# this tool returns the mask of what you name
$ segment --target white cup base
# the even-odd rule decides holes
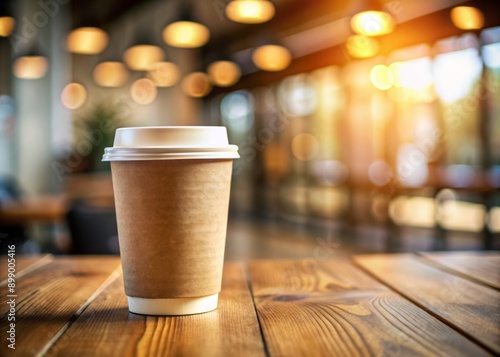
[[[218,304],[218,294],[193,298],[178,298],[152,299],[127,296],[128,300],[129,311],[136,314],[149,315],[168,315],[173,316],[197,314],[211,311],[216,309]]]

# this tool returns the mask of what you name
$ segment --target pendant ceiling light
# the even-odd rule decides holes
[[[227,17],[234,22],[251,24],[262,23],[270,20],[275,15],[275,9],[274,4],[267,0],[232,0],[227,4],[225,11]]]
[[[7,16],[0,16],[0,37],[7,37],[12,33],[15,26],[15,21],[13,17]]]
[[[354,32],[360,35],[371,36],[375,36],[384,35],[392,32],[395,26],[395,22],[391,14],[386,12],[378,11],[365,11],[357,14],[352,17],[351,22],[351,27]]]
[[[255,65],[259,68],[263,70],[270,71],[280,71],[286,68],[290,65],[292,57],[290,51],[286,48],[282,46],[276,45],[264,45],[255,49],[252,54],[252,59]]]
[[[378,36],[388,34],[394,30],[395,24],[395,19],[391,14],[383,9],[379,0],[368,1],[368,10],[360,12],[353,16],[350,23],[352,29],[356,34],[366,36]]]
[[[200,47],[207,43],[210,37],[210,34],[208,28],[202,24],[190,21],[177,21],[165,27],[163,34],[164,41],[170,46],[182,48],[195,48]]]
[[[0,3],[0,37],[7,37],[13,32],[16,22],[14,18],[12,16],[12,12],[8,7],[8,2],[3,0]]]
[[[169,24],[163,29],[163,38],[165,43],[173,47],[184,48],[195,48],[200,47],[206,44],[210,38],[210,33],[208,28],[204,25],[194,20],[191,15],[188,5],[185,3],[182,4],[180,20]]]
[[[378,53],[379,49],[379,45],[376,39],[367,36],[357,35],[352,35],[347,38],[345,46],[350,55],[355,58],[369,58],[374,56]]]
[[[477,8],[469,6],[459,6],[451,9],[451,19],[453,23],[456,27],[464,30],[468,30],[481,29],[484,24],[484,16],[482,12]]]
[[[95,82],[99,85],[103,87],[121,87],[128,81],[129,77],[129,72],[124,63],[117,61],[105,61],[100,63],[94,68],[93,73],[93,77]]]
[[[164,62],[158,62],[153,64],[148,71],[148,77],[154,82],[157,87],[170,87],[174,85],[179,81],[180,77],[180,70],[178,66],[171,62],[162,61]]]
[[[239,66],[235,62],[224,60],[216,61],[210,64],[207,69],[208,74],[211,82],[215,85],[221,87],[228,87],[236,83],[240,79],[241,75],[241,70]]]
[[[23,79],[36,79],[44,77],[47,72],[49,66],[47,57],[46,57],[40,53],[38,45],[33,45],[35,46],[31,46],[31,51],[29,51],[15,60],[13,66],[13,74],[17,77]]]
[[[66,39],[66,47],[68,51],[73,53],[80,54],[87,54],[92,55],[101,53],[105,49],[108,44],[108,34],[103,30],[99,28],[95,27],[80,27],[71,31],[68,35]]]
[[[94,67],[92,75],[95,83],[102,87],[113,88],[123,87],[128,81],[130,76],[129,70],[125,64],[121,60],[118,54],[120,51],[120,43],[117,38],[111,38],[110,44],[107,48],[104,53],[100,55],[101,62]],[[117,33],[112,36],[118,37],[122,35]]]
[[[130,69],[134,70],[143,71],[149,70],[154,63],[162,61],[165,57],[164,52],[160,47],[150,44],[138,44],[127,49],[124,54],[124,61]]]

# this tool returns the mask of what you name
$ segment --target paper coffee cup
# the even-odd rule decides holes
[[[216,309],[221,284],[232,166],[232,160],[239,157],[236,146],[228,144],[226,129],[222,127],[146,127],[142,128],[123,128],[116,131],[114,147],[105,149],[103,160],[111,161],[111,165],[125,290],[131,312],[149,315],[182,315],[206,312]]]

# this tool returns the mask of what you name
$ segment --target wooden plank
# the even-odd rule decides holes
[[[24,275],[44,265],[49,263],[53,260],[53,256],[49,254],[43,255],[15,255],[15,271],[16,278],[22,277]],[[8,268],[8,255],[0,255],[0,286],[7,284]]]
[[[15,350],[8,348],[6,339],[2,338],[0,346],[0,356],[19,355],[34,356],[44,349],[46,345],[51,343],[59,331],[78,315],[87,303],[92,299],[94,294],[119,267],[119,258],[85,257],[73,257],[69,258],[55,257],[54,261],[16,280],[15,300],[16,304],[15,322],[16,338]],[[6,317],[9,311],[7,289],[3,287],[0,299],[0,316]],[[0,322],[0,331],[7,331],[10,323],[7,318],[3,318]]]
[[[424,257],[444,267],[461,274],[464,276],[497,289],[500,289],[500,252],[455,252],[439,253],[433,252],[431,253],[419,253]]]
[[[476,356],[489,355],[486,351],[446,325],[378,282],[356,267],[348,260],[323,261],[312,260],[298,261],[258,261],[250,264],[250,281],[261,326],[270,356],[372,356],[409,355]]]
[[[389,286],[448,324],[494,352],[500,354],[500,292],[436,268],[410,254],[386,255],[355,256],[355,262]]]
[[[121,278],[108,287],[83,313],[48,352],[49,356],[63,356],[75,354],[85,356],[240,356],[264,356],[264,348],[254,307],[241,265],[227,262],[224,269],[223,283],[217,310],[203,314],[177,317],[161,317],[136,315],[128,312],[127,303]]]

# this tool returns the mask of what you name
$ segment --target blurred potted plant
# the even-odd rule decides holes
[[[75,121],[76,137],[76,142],[75,149],[79,150],[79,147],[87,147],[90,149],[85,151],[85,158],[87,163],[85,171],[91,172],[104,171],[110,171],[109,163],[101,161],[105,146],[109,147],[113,145],[114,134],[116,129],[123,124],[123,120],[116,109],[112,106],[104,103],[98,103],[84,114],[79,116]]]

